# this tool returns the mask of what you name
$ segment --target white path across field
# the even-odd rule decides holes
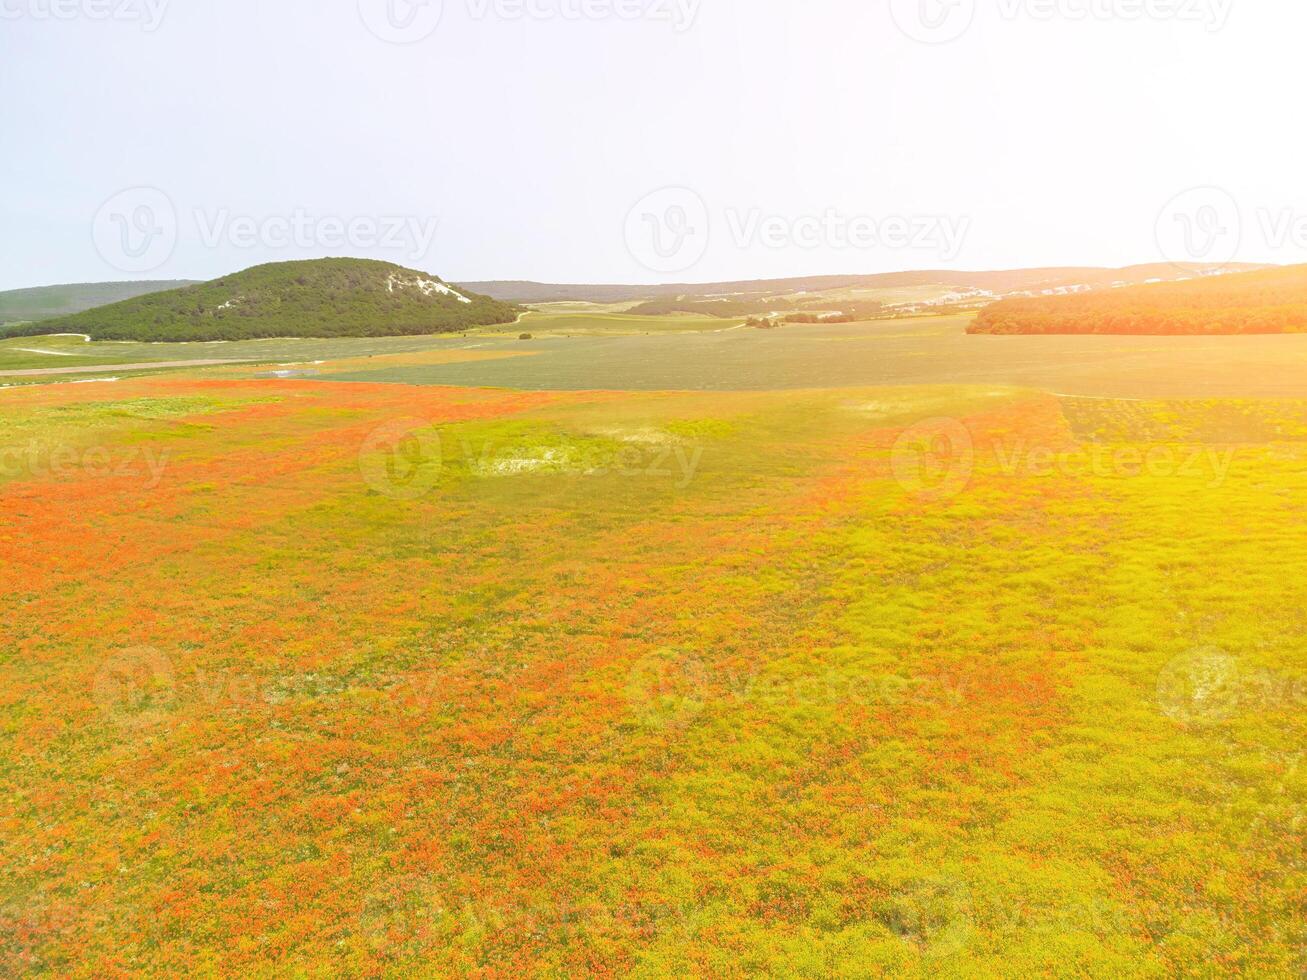
[[[107,364],[61,368],[46,368],[0,371],[0,377],[28,377],[93,373],[109,371],[117,372],[173,368],[202,367],[249,363],[249,360],[220,359],[205,359],[164,362],[152,362],[125,364]]]

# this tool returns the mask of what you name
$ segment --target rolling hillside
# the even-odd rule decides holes
[[[575,302],[614,303],[672,299],[707,299],[775,297],[796,294],[816,294],[854,290],[882,290],[936,287],[990,291],[997,294],[1081,286],[1104,289],[1118,283],[1141,283],[1153,278],[1168,280],[1199,274],[1214,267],[1198,265],[1182,266],[1166,263],[1113,269],[1094,267],[1060,267],[974,272],[950,270],[929,270],[860,275],[835,275],[709,283],[677,283],[660,285],[614,284],[552,284],[524,281],[487,281],[462,283],[462,287],[502,300],[523,303]],[[1245,266],[1249,270],[1262,267]]]
[[[1005,299],[986,308],[968,330],[973,334],[1091,334],[1210,335],[1295,333],[1307,331],[1307,265],[1280,268],[1060,296]]]
[[[0,292],[0,324],[38,321],[71,315],[90,309],[131,299],[144,295],[193,285],[193,281],[183,280],[68,284],[30,288]]]
[[[282,337],[322,337],[419,335],[454,332],[476,326],[512,322],[519,312],[516,306],[450,287],[437,277],[389,263],[355,259],[325,259],[262,265],[206,283],[140,297],[53,320],[0,331],[9,336],[63,332],[85,334],[96,340],[168,341],[206,341]]]

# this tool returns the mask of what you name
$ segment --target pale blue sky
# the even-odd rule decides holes
[[[1250,0],[983,0],[967,28],[968,1],[920,0],[957,39],[934,45],[912,39],[918,0],[660,0],[464,0],[444,0],[442,18],[426,38],[399,46],[379,39],[364,23],[385,24],[384,0],[171,0],[156,26],[147,0],[0,0],[0,289],[64,282],[143,278],[208,278],[261,262],[346,253],[411,264],[453,280],[524,278],[553,281],[707,280],[924,268],[1136,263],[1176,257],[1158,229],[1189,227],[1166,203],[1191,186],[1220,187],[1215,205],[1198,195],[1194,228],[1220,233],[1213,217],[1228,200],[1242,229],[1238,259],[1306,262],[1307,221],[1299,50],[1307,25],[1303,5]],[[687,187],[703,205],[706,239],[665,273],[629,235],[631,209],[653,190]],[[104,204],[138,186],[161,190],[174,211],[175,241],[131,269],[95,236],[119,232]],[[915,245],[883,241],[896,217],[921,230]],[[422,29],[432,7],[398,13]],[[947,243],[929,232],[940,220],[959,233]],[[332,219],[356,225],[339,245]],[[858,223],[876,242],[846,240]],[[50,3],[66,3],[72,19],[52,17]],[[399,248],[371,241],[390,231]],[[300,221],[300,244],[285,230]],[[104,8],[128,19],[99,19]]]

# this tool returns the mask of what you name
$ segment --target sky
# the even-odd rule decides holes
[[[83,281],[210,278],[261,263],[346,254],[387,260],[459,281],[521,278],[553,282],[687,282],[945,268],[980,269],[1188,261],[1307,262],[1307,128],[1301,124],[1300,38],[1307,36],[1307,5],[1250,0],[418,0],[0,0],[0,289]]]

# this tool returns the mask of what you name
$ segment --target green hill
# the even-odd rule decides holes
[[[448,286],[438,277],[385,262],[355,259],[325,259],[262,265],[214,281],[135,298],[53,320],[0,330],[0,334],[11,336],[61,332],[86,334],[96,340],[166,341],[171,342],[229,340],[280,337],[353,337],[433,334],[513,321],[519,313],[518,306]]]
[[[1229,335],[1236,334],[1273,334],[1307,332],[1307,264],[1246,273],[1231,274],[1058,296],[1006,299],[985,308],[969,328],[969,332],[985,334]]]
[[[0,324],[37,321],[66,316],[97,307],[123,301],[147,294],[193,285],[190,280],[67,284],[30,288],[0,292]]]

